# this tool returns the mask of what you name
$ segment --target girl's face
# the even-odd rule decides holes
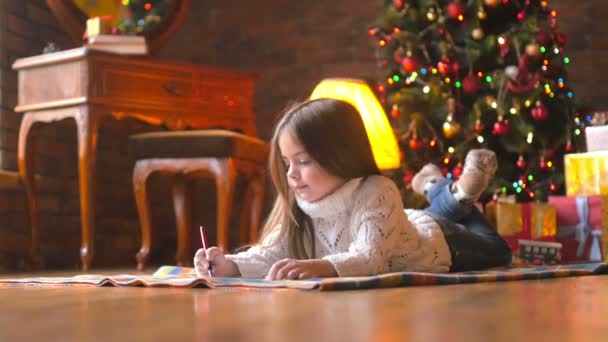
[[[287,170],[288,185],[298,197],[308,202],[314,202],[319,200],[330,194],[335,190],[345,183],[344,179],[330,174],[323,169],[316,161],[311,158],[302,145],[297,137],[291,131],[286,131],[280,134],[278,142],[282,158]]]

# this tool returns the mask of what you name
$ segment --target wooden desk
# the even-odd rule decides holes
[[[75,120],[77,126],[79,183],[81,204],[82,240],[80,252],[83,271],[89,268],[94,252],[93,242],[94,228],[96,148],[99,124],[102,118],[110,116],[117,118],[132,117],[157,126],[163,125],[170,129],[203,128],[219,127],[236,130],[252,136],[256,135],[252,108],[255,74],[195,65],[162,62],[143,57],[126,57],[79,48],[60,52],[20,59],[13,64],[13,69],[18,70],[18,104],[15,111],[24,113],[19,133],[18,156],[19,173],[24,183],[29,206],[32,235],[30,254],[33,260],[38,260],[39,227],[33,168],[35,141],[29,137],[37,123],[50,123],[69,118]]]

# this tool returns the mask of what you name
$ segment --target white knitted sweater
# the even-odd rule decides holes
[[[392,181],[382,176],[368,176],[362,182],[362,178],[352,179],[331,194],[316,202],[305,202],[297,197],[298,206],[312,218],[315,236],[315,257],[325,259],[332,263],[339,276],[363,276],[402,271],[438,272],[447,272],[451,264],[451,256],[442,231],[434,220],[423,211],[403,209],[399,191]],[[285,235],[278,240],[278,228],[259,244],[244,252],[225,256],[237,264],[242,276],[248,278],[264,278],[274,263],[289,256],[287,239]]]

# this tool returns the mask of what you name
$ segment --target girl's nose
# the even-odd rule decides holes
[[[299,174],[296,169],[292,166],[290,166],[287,173],[288,178],[294,179],[298,179],[299,178]]]

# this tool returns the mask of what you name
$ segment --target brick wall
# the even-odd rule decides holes
[[[373,77],[375,70],[372,49],[365,30],[381,13],[383,0],[312,0],[308,1],[260,0],[251,2],[239,0],[218,1],[192,1],[186,22],[161,52],[159,58],[202,64],[221,66],[257,72],[260,76],[256,86],[255,108],[258,132],[262,138],[268,139],[277,113],[292,99],[304,99],[321,79],[334,76]],[[137,217],[131,192],[130,180],[133,163],[126,155],[127,136],[152,128],[133,121],[110,121],[103,126],[99,137],[96,254],[94,266],[131,266],[139,242]],[[40,144],[36,168],[39,173],[58,179],[58,186],[41,191],[42,248],[49,267],[73,267],[77,266],[80,229],[76,174],[76,139],[73,122],[43,128],[38,136],[45,144]],[[9,69],[15,58],[39,54],[46,41],[53,41],[63,48],[73,47],[52,16],[42,0],[0,0],[0,48],[1,68],[0,89],[0,169],[16,170],[16,145],[20,116],[12,111],[16,100],[16,74]],[[560,29],[568,35],[567,51],[572,60],[569,71],[577,96],[587,100],[598,108],[608,108],[607,88],[602,84],[608,76],[608,40],[601,27],[608,12],[608,2],[601,0],[552,0],[552,5],[558,10]],[[156,263],[170,263],[175,249],[175,236],[168,188],[162,179],[153,179],[156,219],[153,259]],[[28,232],[22,192],[18,190],[0,192],[0,233],[8,231],[17,236],[26,236]],[[211,183],[201,183],[197,197],[201,209],[195,221],[214,227]]]

